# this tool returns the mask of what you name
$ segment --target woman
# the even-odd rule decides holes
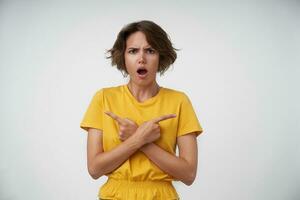
[[[197,167],[197,145],[196,136],[203,132],[188,96],[182,92],[159,86],[156,80],[157,71],[162,75],[176,59],[176,53],[165,31],[158,25],[150,21],[139,21],[127,25],[120,31],[112,49],[108,51],[112,60],[112,65],[116,65],[124,76],[129,75],[130,79],[128,84],[119,86],[99,89],[93,97],[80,126],[88,132],[87,147],[87,160],[89,173],[95,180],[104,175],[108,176],[108,180],[100,189],[98,195],[100,199],[141,200],[155,200],[180,199],[172,184],[173,180],[181,181],[187,185],[191,185],[196,177]],[[180,156],[176,156],[176,145],[178,146]]]

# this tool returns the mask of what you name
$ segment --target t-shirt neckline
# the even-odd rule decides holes
[[[152,97],[143,102],[139,102],[134,96],[129,89],[127,84],[126,84],[124,85],[123,86],[123,87],[125,91],[128,95],[133,101],[135,104],[143,106],[144,105],[148,105],[154,103],[159,97],[160,95],[161,97],[162,91],[164,88],[160,86],[158,93]]]

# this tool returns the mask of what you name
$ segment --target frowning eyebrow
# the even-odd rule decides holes
[[[126,48],[129,49],[139,49],[141,48],[131,47]],[[154,49],[150,46],[143,49],[146,49],[144,50],[150,49]]]

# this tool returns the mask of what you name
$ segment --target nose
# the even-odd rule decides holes
[[[138,63],[141,64],[142,64],[146,63],[145,54],[142,50],[141,52],[138,59]]]

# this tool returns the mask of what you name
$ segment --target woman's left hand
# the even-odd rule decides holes
[[[134,134],[138,127],[138,125],[133,121],[127,118],[122,118],[111,112],[109,111],[103,112],[113,119],[117,121],[119,126],[119,139],[122,141],[124,141],[132,135]]]

